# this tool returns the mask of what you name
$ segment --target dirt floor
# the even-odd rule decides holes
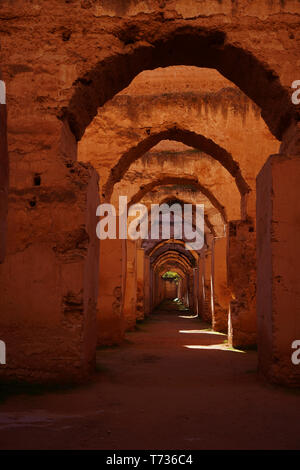
[[[126,342],[120,347],[102,349],[97,352],[98,371],[91,384],[63,391],[40,394],[21,394],[6,397],[0,404],[0,449],[232,449],[300,449],[300,391],[289,391],[260,382],[256,374],[257,353],[253,351],[247,353],[230,350],[226,344],[226,336],[211,332],[206,325],[195,318],[189,317],[187,312],[166,311],[155,315],[139,325],[136,332],[128,333]]]

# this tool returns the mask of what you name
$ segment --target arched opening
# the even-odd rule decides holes
[[[103,189],[103,197],[109,201],[114,184],[120,180],[130,165],[134,161],[161,141],[164,140],[175,140],[183,143],[189,146],[200,150],[210,155],[222,164],[235,180],[235,182],[242,196],[245,196],[249,190],[249,186],[248,185],[240,173],[240,170],[238,165],[227,151],[204,137],[181,129],[174,128],[158,134],[150,136],[147,138],[136,147],[130,150],[124,155],[122,157],[114,168],[112,168],[110,176]]]
[[[89,369],[94,359],[96,299],[99,280],[96,262],[98,246],[93,229],[95,209],[98,202],[97,176],[88,164],[75,162],[77,144],[96,115],[99,108],[131,82],[141,71],[173,66],[192,66],[217,70],[242,90],[261,110],[262,116],[271,132],[278,140],[282,140],[288,129],[297,123],[298,116],[290,101],[290,95],[275,68],[257,56],[244,44],[240,46],[223,30],[200,27],[197,21],[176,20],[165,23],[159,15],[154,20],[154,27],[147,31],[140,42],[141,28],[130,28],[131,19],[125,28],[117,29],[117,37],[125,39],[125,45],[122,52],[106,52],[104,57],[99,58],[97,54],[83,65],[69,89],[64,89],[56,114],[62,122],[62,133],[57,140],[57,123],[52,114],[48,121],[54,127],[49,142],[56,141],[51,150],[56,157],[51,172],[50,184],[57,169],[58,178],[66,177],[71,189],[61,197],[59,193],[51,196],[60,202],[77,199],[75,188],[81,191],[76,208],[78,212],[67,225],[62,228],[65,215],[58,214],[58,224],[51,234],[51,249],[47,250],[48,265],[53,267],[54,281],[51,292],[53,303],[51,307],[59,316],[61,312],[69,318],[63,324],[72,325],[70,311],[78,323],[78,330],[81,323],[77,316],[77,311],[84,312],[83,329],[88,338],[91,333],[90,346],[86,347],[87,342],[77,338],[81,349],[76,361],[88,351],[88,359],[81,362],[83,369]],[[137,160],[162,141],[169,140],[183,143],[213,157],[223,166],[235,181],[241,196],[241,219],[230,221],[223,204],[214,193],[197,179],[182,180],[206,196],[227,222],[229,278],[233,284],[230,289],[234,292],[235,313],[244,306],[248,309],[247,296],[249,280],[242,276],[242,284],[237,280],[236,271],[239,264],[244,273],[247,265],[251,265],[251,284],[255,285],[255,269],[248,259],[253,260],[255,249],[255,229],[253,203],[249,218],[246,203],[251,188],[233,155],[221,145],[199,131],[195,132],[183,127],[177,127],[176,123],[154,133],[145,131],[147,135],[123,153],[113,166],[102,162],[109,170],[109,178],[104,183],[100,196],[109,202],[115,186]],[[122,240],[114,250],[116,254],[116,285],[109,287],[110,307],[119,318],[125,302],[128,267],[128,246]],[[137,198],[143,196],[143,190],[150,191],[155,190],[155,182],[149,182],[137,192]],[[218,238],[214,224],[206,214],[206,223],[214,240]],[[164,184],[177,185],[179,181],[173,175],[162,179]],[[42,179],[39,173],[35,171],[34,186],[40,187]],[[77,263],[78,274],[72,276],[72,262]],[[29,199],[30,208],[36,207],[36,198]],[[49,193],[39,196],[42,202],[48,199]],[[247,320],[243,326],[243,338],[247,333]],[[29,266],[30,252],[25,251],[28,256],[25,264]],[[108,278],[102,280],[102,284],[107,286]],[[208,264],[212,266],[212,252]],[[30,305],[30,294],[28,294],[28,309]],[[58,284],[63,286],[62,290],[57,289]],[[218,241],[211,241],[211,247]],[[230,324],[235,327],[234,318]],[[255,296],[251,290],[251,300]],[[39,247],[42,253],[45,247]],[[55,236],[59,230],[59,238]],[[122,325],[119,329],[122,335]]]
[[[124,154],[112,169],[109,177],[102,190],[102,197],[107,200],[110,200],[114,185],[121,180],[122,177],[129,168],[130,164],[162,140],[175,140],[180,141],[187,145],[195,147],[211,155],[224,165],[225,167],[235,179],[240,192],[243,197],[249,192],[249,187],[242,177],[238,165],[233,160],[230,154],[210,140],[201,135],[196,134],[189,131],[178,129],[175,125],[174,127],[153,135],[149,134],[143,141]],[[254,232],[250,226],[249,233]],[[241,206],[246,205],[243,200]],[[151,189],[151,182],[149,186]]]
[[[142,46],[137,40],[130,44],[127,53],[108,57],[97,64],[77,79],[72,97],[67,108],[62,111],[62,118],[67,120],[71,130],[79,141],[85,129],[96,114],[99,107],[130,83],[134,77],[144,70],[148,70],[175,65],[190,65],[215,69],[235,84],[261,108],[263,117],[272,133],[281,141],[284,132],[296,118],[296,113],[291,104],[289,94],[281,84],[278,76],[265,62],[264,64],[248,50],[235,46],[228,41],[224,32],[207,30],[203,28],[188,26],[175,22],[167,25],[157,19],[152,26],[158,30],[151,29],[150,38],[145,37]],[[121,33],[126,35],[126,31]]]
[[[1,2],[0,151],[0,371],[0,422],[0,447],[138,449],[266,448],[299,447],[298,426],[300,411],[294,395],[262,383],[258,374],[272,382],[293,387],[300,385],[299,351],[300,245],[299,181],[300,177],[300,111],[294,93],[300,41],[299,4],[298,0],[198,0],[74,0],[35,2]],[[25,383],[46,385],[47,393],[32,397],[22,388]],[[102,237],[104,202],[109,214],[114,236]],[[7,130],[5,105],[1,92],[2,78],[7,86]],[[1,401],[16,390],[9,382],[21,384],[21,395]],[[71,385],[61,393],[55,385]],[[10,187],[8,192],[8,155],[10,162]]]

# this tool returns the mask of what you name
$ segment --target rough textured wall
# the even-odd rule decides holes
[[[75,0],[70,3],[53,0],[32,2],[19,0],[15,2],[3,1],[1,5],[2,49],[3,75],[9,86],[9,99],[22,117],[19,121],[33,130],[37,119],[29,119],[34,116],[41,120],[45,112],[55,116],[66,116],[77,137],[81,136],[94,115],[98,107],[127,85],[136,74],[143,70],[169,65],[198,65],[218,68],[228,78],[235,82],[263,108],[264,115],[275,134],[280,137],[284,132],[283,117],[294,117],[290,101],[290,85],[294,78],[294,65],[297,58],[296,44],[299,38],[298,17],[288,14],[300,7],[295,0],[286,1],[283,6],[282,1],[224,2],[199,2],[164,2],[160,5],[153,1],[149,10],[144,1],[134,3],[134,9],[125,7],[125,15],[133,11],[137,14],[133,17],[108,16],[110,8],[101,8],[101,2]],[[193,11],[193,16],[186,17],[187,11]],[[68,106],[73,95],[72,104]]]
[[[230,297],[230,292],[228,287],[227,274],[227,241],[225,236],[223,237],[214,239],[213,244],[213,257],[212,262],[214,294],[214,313],[212,321],[212,326],[215,331],[227,332],[228,326],[228,312]]]
[[[127,260],[126,283],[125,294],[123,311],[126,330],[130,330],[135,327],[137,316],[136,308],[137,298],[137,268],[136,264],[137,260],[136,258],[137,252],[137,245],[136,241],[126,240],[127,250]]]
[[[101,15],[118,16],[132,16],[142,12],[148,13],[156,11],[159,9],[162,11],[166,9],[173,11],[179,14],[184,18],[189,18],[201,15],[205,15],[224,14],[229,17],[234,17],[243,14],[245,14],[263,19],[269,15],[281,12],[288,13],[296,13],[300,10],[297,0],[288,1],[276,0],[254,0],[246,2],[239,2],[235,0],[147,0],[83,0],[81,3],[82,8],[87,8],[92,10],[95,16]]]
[[[234,347],[250,348],[257,345],[256,304],[256,235],[254,225],[246,221],[233,221],[229,223],[228,232],[227,264],[228,268],[228,284],[231,292],[232,298],[230,305],[232,330],[229,333],[229,340]]]
[[[100,240],[100,263],[98,277],[99,288],[97,306],[97,337],[98,345],[110,345],[119,344],[124,338],[124,333],[125,329],[123,308],[125,291],[126,275],[125,271],[127,262],[126,259],[126,241],[115,239]]]
[[[145,316],[145,312],[146,298],[148,289],[145,288],[145,254],[144,249],[140,248],[138,243],[137,245],[136,272],[137,276],[136,285],[137,289],[136,290],[136,316],[137,320],[143,320]],[[148,279],[147,280],[149,283]]]
[[[212,291],[212,274],[211,270],[212,266],[212,256],[211,249],[207,249],[205,252],[205,260],[204,267],[205,271],[204,276],[204,289],[205,295],[203,300],[202,313],[202,318],[206,321],[210,323],[212,322],[212,310],[213,305],[212,300],[213,302]]]
[[[260,371],[272,381],[291,386],[299,386],[299,364],[292,363],[292,343],[300,338],[299,279],[299,268],[300,250],[299,246],[300,226],[300,213],[298,201],[298,187],[300,175],[300,165],[298,157],[275,155],[269,158],[257,179],[257,188],[258,192],[257,211],[258,243],[257,247],[258,269],[258,284],[257,307],[259,334],[259,363]]]
[[[7,345],[7,366],[1,367],[0,377],[14,380],[24,379],[42,382],[47,380],[63,382],[82,380],[91,372],[95,359],[97,282],[99,251],[99,245],[95,232],[95,213],[98,202],[98,176],[94,170],[82,164],[72,169],[78,170],[77,183],[65,182],[64,186],[34,188],[11,191],[9,199],[10,210],[8,220],[10,238],[5,261],[0,268],[0,283],[1,287],[0,306],[0,321],[1,337]],[[30,215],[32,222],[30,228],[26,223]]]

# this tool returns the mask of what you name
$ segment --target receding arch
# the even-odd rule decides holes
[[[216,232],[214,226],[211,222],[208,215],[204,213],[204,221],[208,229],[214,237],[216,236]],[[177,198],[172,198],[172,201],[178,203],[183,204],[188,203],[187,201],[180,197],[181,198],[175,197]],[[161,204],[170,202],[170,197],[166,197],[160,201]],[[192,224],[193,228],[196,228],[195,224],[193,222]],[[149,209],[148,211],[148,216],[149,214]]]
[[[291,102],[288,90],[283,87],[277,74],[267,63],[261,61],[250,51],[235,44],[230,43],[224,31],[208,29],[198,24],[196,20],[178,20],[166,21],[161,14],[151,15],[151,27],[149,27],[149,18],[140,21],[138,26],[134,20],[128,22],[125,28],[120,28],[118,35],[125,38],[132,27],[135,32],[124,52],[107,56],[84,73],[73,83],[74,91],[67,107],[62,109],[59,116],[67,121],[77,140],[81,138],[86,128],[96,114],[99,107],[130,83],[135,76],[144,70],[152,70],[159,67],[165,67],[173,65],[189,65],[216,69],[225,77],[234,83],[250,98],[260,107],[262,116],[273,135],[279,140],[292,121],[298,121],[299,117]],[[143,29],[143,42],[139,42],[139,33]]]
[[[167,266],[181,266],[182,269],[187,273],[191,271],[192,271],[193,267],[186,258],[183,257],[180,253],[176,252],[168,252],[168,254],[163,255],[157,259],[155,263],[152,264],[153,270],[155,272],[157,272],[162,266],[165,270]]]
[[[169,196],[164,198],[160,201],[160,204],[168,203],[172,202],[173,205],[173,203],[177,203],[181,205],[184,204],[188,204],[190,203],[180,197],[179,199],[178,197],[174,198]],[[208,215],[204,213],[204,219],[205,225],[211,234],[216,238],[217,234],[214,226],[211,222]],[[129,208],[132,204],[139,202],[141,199],[141,197],[138,197],[136,201],[132,202],[134,198],[136,197],[132,198],[129,204]],[[151,217],[151,213],[150,206],[147,205],[147,212],[148,220],[149,218],[149,214]],[[191,225],[194,229],[199,231],[198,227],[196,225],[193,220],[192,224]],[[149,220],[148,225],[148,232],[149,234],[151,224]],[[204,243],[206,240],[206,236],[204,231]],[[147,242],[148,244],[149,240],[148,239],[141,243]],[[185,243],[190,243],[185,239],[184,239]],[[222,219],[224,223],[227,223],[226,220]],[[221,217],[223,216],[219,213]]]
[[[172,203],[186,204],[190,204],[189,203],[181,197],[180,198],[176,197],[172,197],[171,199],[170,196],[163,198],[160,202],[160,204],[169,203],[172,198]],[[204,213],[204,221],[207,228],[211,233],[215,238],[217,235],[214,225],[212,224],[208,215],[208,214]],[[136,197],[134,196],[129,203],[129,207],[133,204],[138,203],[147,192],[140,197]],[[216,206],[214,206],[218,211],[225,225],[227,223],[227,219],[222,217],[222,215],[219,210]],[[194,229],[198,229],[197,228],[193,221],[191,225]],[[150,209],[149,206],[147,212],[149,218]],[[204,235],[204,240],[205,238],[205,233]],[[182,182],[182,177],[181,180]]]
[[[173,256],[178,257],[183,260],[187,263],[192,267],[195,267],[196,263],[196,261],[194,255],[192,254],[181,245],[173,243],[170,243],[170,246],[166,245],[160,247],[152,257],[151,261],[154,267],[156,265],[158,261],[166,258],[170,256]]]
[[[169,177],[164,177],[161,179],[155,180],[150,183],[140,187],[140,189],[131,199],[128,205],[128,207],[140,201],[145,195],[156,187],[165,185],[170,184],[178,184],[182,185],[186,184],[190,186],[199,191],[206,196],[215,208],[217,209],[221,216],[224,223],[227,223],[226,210],[225,208],[206,187],[199,183],[197,179],[193,178]],[[178,199],[179,203],[181,201]]]
[[[242,176],[238,163],[234,161],[232,155],[223,148],[210,139],[207,138],[202,135],[183,129],[172,127],[170,129],[150,135],[137,145],[128,150],[111,170],[110,175],[103,188],[102,196],[105,200],[109,201],[112,194],[114,185],[121,180],[123,176],[133,162],[139,158],[162,140],[174,140],[183,143],[188,146],[193,147],[209,155],[221,163],[234,179],[242,197],[246,195],[250,191],[250,187]]]
[[[175,252],[181,253],[189,259],[190,263],[194,266],[197,259],[198,259],[198,253],[194,250],[186,250],[184,242],[181,240],[172,239],[160,241],[152,248],[146,253],[154,260],[166,253],[171,252]]]

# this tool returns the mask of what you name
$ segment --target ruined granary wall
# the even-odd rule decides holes
[[[161,15],[147,16],[147,25],[144,15],[134,16],[134,23],[141,26],[136,28],[127,26],[132,19],[117,17],[121,10],[130,16],[145,9],[145,2],[129,2],[113,3],[72,1],[67,4],[60,2],[23,2],[2,2],[1,10],[2,44],[2,58],[4,78],[8,86],[10,144],[10,154],[12,162],[12,186],[31,186],[33,173],[44,172],[44,184],[50,183],[51,173],[57,173],[53,158],[49,159],[49,150],[54,144],[45,142],[45,134],[53,133],[56,141],[60,140],[60,129],[56,130],[57,120],[77,87],[88,86],[88,80],[77,80],[98,62],[112,55],[122,57],[126,52],[131,56],[139,45],[139,38],[152,42],[159,32],[164,36],[161,26],[161,21],[167,30],[178,21],[180,27],[186,25],[202,27],[227,31],[228,38],[260,57],[262,61],[277,71],[284,86],[289,87],[294,78],[292,66],[295,61],[297,34],[297,19],[286,13],[295,12],[296,2],[258,2],[247,2],[247,6],[230,2],[192,2],[187,6],[185,2],[164,2],[159,6],[154,1],[150,10],[156,9]],[[123,82],[124,65],[121,59],[118,68],[111,62],[110,84],[104,79],[99,88],[99,99],[103,101],[112,95],[111,85],[116,89],[127,84]],[[185,15],[184,11],[193,11],[192,17],[205,14],[201,18],[181,22]],[[72,149],[60,148],[53,153],[63,153],[72,158],[76,152]],[[92,110],[81,109],[79,114],[90,120]],[[123,27],[132,37],[126,39],[120,32]],[[24,149],[24,132],[29,141]],[[80,24],[76,21],[80,13]],[[260,87],[258,81],[256,85],[258,92]],[[41,143],[33,145],[36,140]]]
[[[286,1],[277,2],[276,0],[261,2],[257,0],[253,0],[249,2],[239,2],[235,0],[154,0],[147,1],[131,0],[87,0],[82,2],[82,7],[89,8],[94,8],[94,15],[125,16],[133,16],[141,12],[148,13],[156,12],[158,8],[162,10],[166,9],[178,13],[184,18],[191,18],[200,15],[205,15],[207,16],[216,14],[233,15],[233,16],[245,14],[263,19],[272,14],[284,11],[292,13],[298,13],[298,5],[296,0],[290,2]]]
[[[46,123],[48,132],[56,132],[51,126],[51,122],[57,122],[57,117],[65,113],[69,116],[71,126],[78,137],[82,134],[83,128],[93,116],[92,104],[87,100],[86,107],[80,97],[78,104],[74,101],[68,113],[68,102],[76,89],[89,89],[91,78],[84,77],[98,62],[105,61],[101,68],[104,73],[107,67],[107,78],[99,83],[98,95],[95,105],[108,99],[112,94],[128,84],[124,68],[133,76],[138,70],[155,64],[141,63],[139,67],[129,59],[139,47],[154,43],[160,38],[165,41],[175,28],[204,28],[210,30],[218,29],[226,34],[226,42],[237,44],[260,59],[263,64],[277,73],[283,86],[289,91],[294,77],[294,65],[297,61],[298,19],[288,13],[296,11],[296,1],[276,2],[192,2],[164,2],[159,5],[155,2],[147,2],[151,7],[147,9],[144,2],[108,2],[76,1],[65,3],[53,0],[40,2],[2,2],[1,8],[2,48],[1,52],[3,75],[8,87],[10,142],[20,150],[17,137],[23,131],[30,135],[30,140],[44,132]],[[20,171],[27,173],[41,170],[39,163],[45,150],[40,146],[37,152],[30,148],[31,166],[23,155]],[[254,93],[260,93],[259,99],[263,100],[265,91],[257,76]],[[245,78],[251,71],[243,69],[242,61],[236,61],[236,69],[240,64],[240,75]],[[28,178],[20,177],[18,182],[25,185],[29,183]],[[189,20],[183,20],[187,11],[194,11]],[[122,11],[128,14],[129,18],[114,16]],[[172,62],[171,56],[165,57],[161,54],[163,62]],[[109,57],[117,56],[121,62],[115,64]],[[147,13],[130,16],[146,9]],[[77,107],[79,116],[75,116]]]
[[[64,382],[83,379],[94,367],[96,339],[96,307],[98,287],[97,280],[99,265],[99,244],[95,234],[95,214],[97,205],[98,177],[94,170],[87,166],[81,167],[73,181],[66,181],[64,187],[11,190],[9,200],[9,210],[8,225],[9,241],[5,261],[1,267],[0,326],[1,336],[7,345],[7,365],[1,369],[1,377],[14,380],[42,381],[46,380]]]
[[[93,260],[98,256],[90,256],[94,241],[87,215],[88,204],[96,207],[98,195],[96,176],[91,168],[76,161],[77,143],[95,116],[98,108],[127,86],[136,75],[143,70],[172,65],[191,65],[216,68],[230,80],[234,81],[262,110],[263,116],[275,137],[282,139],[295,120],[295,108],[291,104],[291,84],[295,78],[295,66],[298,62],[300,33],[298,12],[299,4],[295,1],[206,1],[202,2],[166,1],[109,2],[86,0],[63,1],[59,0],[12,1],[3,0],[0,5],[1,63],[2,77],[7,86],[8,144],[11,176],[6,260],[0,267],[1,331],[5,331],[4,341],[13,345],[15,356],[9,362],[13,368],[1,367],[1,374],[20,377],[62,379],[81,376],[93,358],[83,338],[92,332],[95,295],[86,290],[88,276],[96,272]],[[64,330],[66,307],[68,315],[76,319]],[[59,358],[64,354],[71,360],[64,365]],[[39,357],[48,358],[41,365]],[[45,288],[40,288],[47,276]],[[95,287],[95,274],[91,281]]]

